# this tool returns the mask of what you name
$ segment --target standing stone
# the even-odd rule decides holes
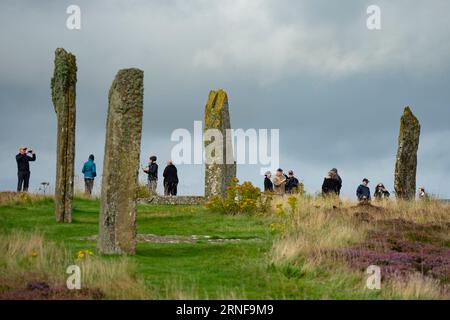
[[[418,119],[413,114],[409,107],[405,107],[403,114],[400,121],[400,130],[398,142],[398,147],[395,170],[395,190],[397,198],[409,200],[415,198],[416,182],[417,158],[417,152],[419,143],[420,129],[420,125]]]
[[[102,182],[98,248],[102,253],[109,254],[135,253],[136,241],[136,199],[138,184],[138,171],[139,167],[143,109],[143,71],[135,68],[120,70],[116,76],[109,91],[109,104],[106,131],[106,136]]]
[[[231,128],[227,93],[223,90],[219,89],[218,91],[210,91],[207,103],[205,109],[205,134],[204,141],[205,151],[214,140],[207,137],[206,130],[214,129],[221,134],[221,141],[218,141],[220,146],[220,152],[209,154],[205,152],[205,197],[208,198],[215,195],[225,197],[227,188],[230,184],[231,179],[236,177],[236,164],[233,158],[233,151],[230,132]]]
[[[72,220],[72,207],[74,184],[75,135],[76,117],[76,103],[75,105],[77,74],[76,57],[72,54],[67,52],[61,48],[55,50],[54,74],[51,80],[52,99],[57,118],[57,148],[56,171],[55,196],[55,213],[57,222],[66,222],[70,223]]]

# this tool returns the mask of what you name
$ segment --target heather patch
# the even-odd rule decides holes
[[[368,233],[366,240],[359,244],[345,249],[336,250],[338,256],[343,257],[350,267],[361,270],[365,270],[370,265],[376,265],[381,267],[382,271],[382,278],[387,279],[394,277],[404,277],[408,276],[412,273],[419,273],[423,275],[437,279],[444,284],[450,284],[450,249],[448,246],[448,239],[445,225],[427,224],[419,224],[401,219],[395,219],[393,220],[382,220],[377,222],[377,230],[373,230]]]

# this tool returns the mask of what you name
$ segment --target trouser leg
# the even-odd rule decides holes
[[[164,195],[166,196],[170,195],[170,183],[166,181],[164,181]]]
[[[90,196],[92,193],[94,181],[94,179],[86,179],[85,177],[85,194]]]
[[[30,176],[30,172],[25,172],[23,178],[23,191],[26,192],[28,191],[29,185]]]
[[[23,174],[22,172],[18,172],[18,177],[17,192],[21,192],[22,190],[23,182],[24,182],[23,178]]]
[[[176,196],[177,194],[177,184],[178,183],[174,182],[172,183],[171,184],[171,192],[170,190],[171,195]]]
[[[85,178],[84,180],[85,184],[85,195],[88,195],[89,194],[88,179]]]
[[[157,180],[148,180],[148,184],[149,190],[150,193],[154,194],[156,193],[157,185]]]
[[[94,179],[91,179],[89,187],[89,194],[92,195],[93,188],[94,184]]]

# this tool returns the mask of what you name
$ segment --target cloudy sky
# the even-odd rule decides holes
[[[381,181],[391,190],[400,117],[405,105],[410,105],[423,126],[419,149],[418,184],[443,197],[450,198],[450,190],[447,175],[450,170],[450,2],[446,0],[421,1],[417,0],[279,1],[260,0],[120,1],[15,1],[2,0],[0,6],[0,190],[14,190],[16,183],[16,165],[14,157],[20,144],[36,149],[38,161],[32,164],[31,189],[36,191],[42,181],[55,182],[56,117],[50,97],[50,81],[53,71],[54,49],[62,47],[76,55],[78,64],[76,173],[80,175],[82,165],[90,153],[96,154],[99,173],[102,169],[108,90],[115,75],[120,68],[135,67],[143,69],[145,79],[144,119],[141,164],[152,154],[158,155],[160,164],[170,157],[172,130],[179,128],[193,129],[194,120],[201,120],[209,89],[224,88],[229,94],[232,128],[280,128],[280,167],[294,170],[309,192],[317,192],[328,169],[338,167],[344,181],[343,193],[352,197],[361,179],[366,176],[374,183]],[[204,174],[202,165],[179,165],[180,194],[202,194]],[[81,9],[81,30],[66,29],[66,7],[76,3]],[[367,6],[375,4],[381,8],[381,30],[371,31],[366,28]],[[262,186],[259,165],[238,166],[238,177]]]

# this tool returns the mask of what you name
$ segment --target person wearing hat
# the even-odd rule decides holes
[[[286,184],[286,192],[290,194],[291,193],[296,192],[299,182],[299,181],[294,175],[293,170],[289,170],[288,172],[288,176]]]
[[[94,161],[94,156],[92,153],[89,157],[88,161],[84,163],[82,171],[83,175],[84,173],[85,189],[85,195],[87,196],[91,196],[94,184],[94,180],[97,174],[96,173],[96,165]]]
[[[20,147],[19,152],[16,156],[16,160],[18,169],[18,179],[17,192],[27,192],[29,187],[30,173],[29,161],[36,161],[36,155],[34,151],[30,149],[30,150],[26,147]]]
[[[148,174],[148,186],[150,193],[154,194],[156,193],[158,177],[158,166],[156,162],[157,158],[156,156],[151,156],[149,159],[148,166],[142,170]]]
[[[359,185],[357,189],[356,194],[357,197],[360,202],[367,202],[371,200],[371,197],[370,188],[368,187],[369,181],[366,177],[362,180],[362,184]]]
[[[264,192],[272,192],[274,191],[273,186],[273,184],[271,180],[271,173],[270,171],[266,171],[265,173],[264,186]]]

